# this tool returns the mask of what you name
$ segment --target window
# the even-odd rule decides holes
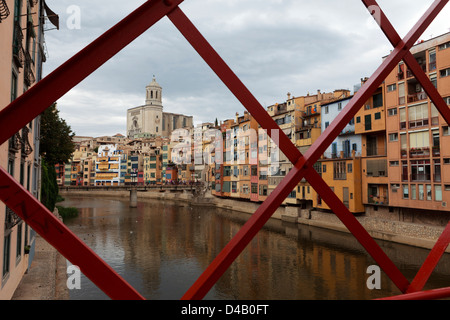
[[[443,126],[443,136],[449,136],[450,134],[449,127],[447,126]]]
[[[3,271],[2,276],[5,277],[8,273],[9,275],[10,267],[10,256],[11,238],[11,234],[9,233],[4,237],[3,264]]]
[[[339,102],[338,105],[338,111],[342,110],[342,102]]]
[[[420,200],[424,200],[424,187],[421,183],[419,186],[418,184],[419,195],[418,193],[419,199]]]
[[[446,68],[448,69],[444,69],[440,71],[440,75],[441,77],[445,77],[450,76],[450,68]]]
[[[432,200],[432,190],[431,185],[426,185],[427,196],[427,200],[430,201]]]
[[[431,179],[431,167],[430,160],[412,160],[414,161],[410,161],[411,175],[411,180],[414,181],[430,181]]]
[[[383,106],[383,97],[382,93],[378,93],[373,96],[373,108],[378,108]]]
[[[442,201],[442,186],[440,185],[436,185],[434,186],[435,190],[435,201]]]
[[[14,72],[12,72],[11,89],[11,102],[15,100],[17,98],[17,94],[18,78],[16,73]]]
[[[325,128],[328,128],[329,124],[329,122],[325,122]]]
[[[389,141],[392,142],[398,141],[398,133],[391,133],[393,134],[389,134]]]
[[[407,185],[403,185],[403,199],[409,199],[409,186]]]
[[[393,109],[389,109],[388,112],[388,116],[392,116],[397,115],[397,108],[391,108]]]
[[[399,161],[390,161],[389,164],[391,166],[399,166]]]
[[[448,48],[450,48],[450,42],[446,42],[448,43],[445,43],[439,46],[439,50],[444,50]]]
[[[356,119],[356,123],[361,123],[361,118],[359,115]]]
[[[352,173],[352,163],[349,163],[347,166],[347,171],[348,173]]]
[[[416,185],[414,184],[412,185],[411,186],[411,198],[412,200],[416,200],[417,196]]]
[[[433,50],[429,52],[429,70],[432,71],[436,69],[436,52],[437,51]]]
[[[334,180],[345,180],[346,178],[346,162],[344,161],[340,161],[338,162],[334,162],[333,165],[333,172]]]
[[[401,108],[399,111],[399,115],[400,127],[401,131],[403,129],[406,129],[406,110],[405,108]]]
[[[413,128],[423,126],[425,126],[429,124],[428,115],[429,117],[428,108],[428,103],[424,103],[426,104],[416,105],[418,106],[409,107],[408,111],[409,123],[409,128]]]
[[[267,196],[267,192],[268,188],[267,185],[260,185],[259,188],[259,195],[263,196]]]
[[[409,135],[410,141],[410,148],[425,148],[430,147],[430,132],[428,131],[424,131],[422,132],[418,132],[412,133]]]
[[[324,113],[327,114],[329,113],[329,106],[325,106],[324,109]]]
[[[397,87],[397,85],[395,84],[391,84],[393,85],[388,85],[387,90],[387,92],[391,92],[396,91]]]
[[[381,113],[379,112],[377,113],[375,113],[374,118],[375,116],[375,120],[377,120],[381,119]]]

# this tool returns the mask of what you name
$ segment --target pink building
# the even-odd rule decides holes
[[[44,9],[44,1],[40,0],[29,1],[21,0],[0,1],[0,108],[7,106],[41,79],[42,64],[46,59],[43,46],[43,17],[47,15]],[[0,203],[0,220],[3,225],[0,228],[0,258],[1,273],[0,300],[6,300],[11,299],[24,274],[30,266],[33,258],[35,234],[24,221],[2,203]],[[0,165],[4,168],[33,195],[39,199],[40,193],[39,185],[40,161],[35,142],[38,135],[39,119],[35,119],[18,132],[6,143],[0,146]]]

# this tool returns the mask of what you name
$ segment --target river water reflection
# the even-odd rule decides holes
[[[80,208],[79,217],[66,221],[66,225],[140,293],[148,300],[179,300],[222,249],[240,229],[249,215],[218,209],[195,207],[182,203],[147,200],[139,203],[138,208],[130,209],[128,201],[87,197],[83,198],[66,196],[63,206]],[[400,293],[383,272],[381,276],[381,290],[368,290],[366,283],[368,277],[367,268],[375,263],[352,235],[316,228],[285,223],[276,220],[269,222],[231,266],[204,299],[245,300],[363,300],[395,295]],[[383,249],[407,278],[410,282],[430,251],[417,248],[379,241]],[[450,254],[445,254],[427,285],[427,289],[450,286]],[[70,290],[71,299],[96,300],[110,299],[83,276],[80,290]]]

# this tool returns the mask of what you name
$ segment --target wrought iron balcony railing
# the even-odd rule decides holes
[[[22,30],[20,24],[16,22],[14,25],[14,29],[13,48],[13,59],[16,64],[18,68],[22,68],[24,66],[25,60],[25,54],[22,43],[24,38]]]
[[[0,0],[0,24],[1,22],[1,21],[6,19],[10,14],[10,12],[5,0]]]

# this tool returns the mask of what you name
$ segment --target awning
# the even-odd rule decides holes
[[[47,17],[52,24],[59,30],[59,16],[51,10],[48,6],[44,0],[44,5]]]

